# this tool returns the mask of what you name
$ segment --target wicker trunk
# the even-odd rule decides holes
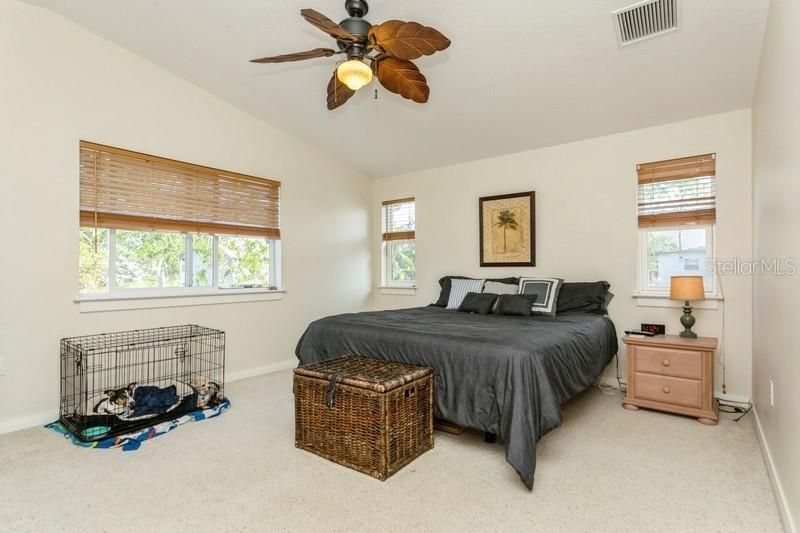
[[[344,357],[308,365],[295,369],[294,376],[296,446],[342,465],[384,480],[396,472],[433,446],[433,369],[354,356]]]

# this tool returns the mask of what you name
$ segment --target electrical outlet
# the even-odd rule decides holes
[[[0,377],[2,377],[6,375],[5,360],[5,358],[0,358]]]
[[[770,386],[770,405],[772,408],[775,404],[774,387],[774,383],[771,379],[769,382]]]

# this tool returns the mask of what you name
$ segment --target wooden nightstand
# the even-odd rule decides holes
[[[717,402],[713,396],[713,361],[718,342],[716,338],[704,337],[689,339],[674,335],[660,335],[653,337],[643,337],[625,336],[622,341],[627,345],[627,392],[623,405],[626,409],[637,410],[642,407],[697,417],[699,422],[714,426],[719,419]]]

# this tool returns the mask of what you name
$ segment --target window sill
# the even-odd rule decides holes
[[[639,307],[683,308],[683,302],[671,300],[667,294],[656,294],[638,293],[633,295]],[[704,300],[692,302],[693,309],[701,309],[714,310],[718,309],[719,302],[723,302],[725,298],[715,295],[708,295]]]
[[[74,299],[75,303],[79,304],[80,312],[85,313],[161,308],[256,302],[282,300],[286,292],[282,290],[252,289],[223,289],[221,290],[170,291],[141,294],[81,295]]]
[[[377,287],[382,295],[399,295],[412,296],[416,294],[417,287],[386,286]]]

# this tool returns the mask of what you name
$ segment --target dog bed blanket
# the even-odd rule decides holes
[[[200,421],[218,416],[230,408],[230,402],[226,397],[222,403],[211,408],[193,411],[175,419],[166,421],[132,433],[109,438],[94,442],[84,442],[76,437],[58,421],[49,424],[44,426],[61,434],[67,439],[71,440],[73,444],[83,447],[107,449],[112,448],[120,448],[124,451],[135,451],[140,447],[142,442],[146,441],[165,434],[188,422]]]
[[[159,387],[147,386],[137,386],[133,383],[127,388],[131,393],[130,404],[121,407],[112,405],[112,411],[100,414],[104,415],[109,414],[116,416],[120,421],[136,421],[154,417],[172,411],[180,405],[182,400],[195,393],[195,389],[187,383],[175,380],[164,380]],[[107,392],[102,392],[88,398],[86,402],[86,413],[98,414],[98,406],[108,399]],[[137,409],[137,404],[139,400],[143,401],[143,407]],[[173,399],[171,404],[166,403],[168,399]],[[138,389],[145,389],[143,395]]]
[[[164,414],[176,404],[179,400],[176,384],[163,388],[152,386],[139,386],[135,388],[133,396],[134,403],[133,410],[133,416],[138,417],[153,414]]]

